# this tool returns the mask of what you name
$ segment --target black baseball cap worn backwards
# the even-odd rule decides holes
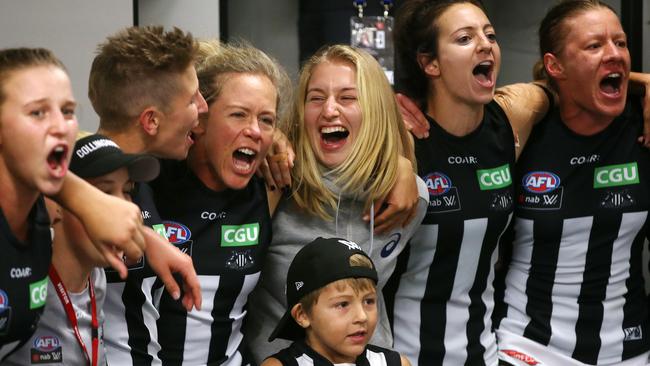
[[[373,263],[373,268],[358,266],[351,266],[349,260],[352,255],[359,254],[365,256],[372,262],[366,253],[356,243],[340,238],[325,238],[319,237],[302,248],[296,255],[290,265],[288,272],[285,291],[286,290],[287,310],[270,336],[269,342],[277,338],[281,338],[289,340],[298,340],[304,338],[304,329],[299,326],[291,315],[291,309],[306,295],[335,281],[347,278],[368,278],[378,282],[378,276]]]
[[[130,179],[135,182],[146,182],[151,180],[158,176],[160,169],[160,165],[158,159],[150,155],[144,154],[127,154],[122,151],[117,144],[105,136],[98,134],[93,134],[79,139],[75,144],[70,165],[70,171],[84,179],[98,177],[112,172],[125,166],[128,170]]]

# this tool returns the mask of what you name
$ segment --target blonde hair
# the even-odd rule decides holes
[[[315,290],[302,297],[299,302],[304,310],[308,315],[315,304],[316,304],[320,295],[326,287],[333,286],[339,291],[344,291],[347,285],[351,287],[355,294],[358,294],[363,291],[369,291],[376,288],[375,282],[369,278],[345,278],[330,283],[325,286]],[[359,267],[374,268],[370,259],[364,255],[358,254],[354,254],[349,259],[350,266]]]
[[[356,71],[358,99],[362,114],[362,121],[359,133],[350,153],[340,165],[333,169],[334,182],[343,192],[364,198],[366,209],[375,200],[386,196],[395,183],[397,178],[398,156],[403,155],[415,162],[408,138],[392,89],[381,67],[373,57],[364,51],[347,45],[333,45],[319,51],[306,62],[301,71],[294,110],[288,135],[291,141],[295,144],[296,160],[291,178],[296,182],[293,197],[300,208],[327,220],[332,218],[327,209],[335,209],[337,202],[335,193],[326,187],[322,179],[322,172],[307,134],[304,122],[305,100],[309,81],[316,66],[326,62],[339,62],[352,64]]]
[[[100,128],[115,131],[121,131],[148,106],[156,106],[166,113],[171,100],[182,89],[181,78],[183,74],[192,64],[196,55],[197,45],[192,35],[177,28],[167,31],[159,26],[129,27],[108,38],[106,42],[99,45],[97,55],[94,60],[90,71],[88,96],[100,119]]]
[[[217,40],[200,40],[196,66],[200,91],[209,106],[218,98],[227,79],[230,75],[239,73],[256,74],[266,76],[275,87],[277,96],[276,109],[277,120],[281,121],[286,114],[287,107],[292,96],[291,89],[291,84],[285,70],[272,58],[262,51],[242,41],[234,44],[221,43]]]

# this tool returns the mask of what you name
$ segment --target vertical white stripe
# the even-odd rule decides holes
[[[508,268],[508,272],[505,280],[506,286],[504,296],[504,301],[507,305],[507,315],[501,322],[499,328],[517,335],[523,335],[525,328],[530,320],[525,311],[527,303],[526,286],[530,271],[533,245],[533,221],[517,217],[514,224],[514,228],[516,235],[512,247],[512,258]]]
[[[407,357],[413,366],[418,366],[418,357],[420,350],[421,303],[425,292],[430,268],[435,255],[438,236],[438,225],[421,225],[411,239],[411,248],[406,272],[402,275],[395,298],[394,313],[394,346],[396,350]]]
[[[624,295],[628,292],[626,281],[630,276],[630,264],[632,243],[639,231],[643,228],[647,215],[647,211],[642,212],[624,213],[622,219],[617,238],[613,244],[612,261],[609,280],[606,290],[606,297],[603,302],[604,312],[604,318],[600,332],[601,346],[598,360],[598,364],[608,364],[621,361],[622,357],[624,336],[623,323],[624,318],[623,307],[625,303]]]
[[[469,319],[468,307],[470,303],[469,291],[474,283],[483,241],[487,227],[487,217],[465,221],[462,241],[451,295],[446,308],[446,329],[450,330],[450,334],[445,333],[444,345],[446,350],[443,365],[455,366],[464,364],[467,357],[467,346],[468,342],[466,334],[467,323]]]
[[[127,366],[132,364],[132,360],[130,354],[130,347],[128,344],[128,331],[125,318],[125,309],[122,300],[122,295],[125,285],[124,281],[116,283],[107,283],[106,299],[104,305],[104,340],[107,362],[112,365],[123,365]]]
[[[247,302],[248,296],[255,287],[258,281],[261,272],[257,272],[245,276],[244,283],[241,290],[229,315],[229,317],[233,320],[231,333],[226,351],[228,359],[223,365],[226,366],[241,366],[242,362],[242,356],[237,350],[243,339],[243,335],[241,331],[242,322],[246,314],[244,307]]]
[[[221,280],[220,276],[206,275],[198,275],[200,285],[202,289],[202,306],[200,311],[193,311],[187,314],[186,320],[185,339],[183,357],[183,364],[190,364],[194,365],[203,364],[207,364],[208,353],[211,336],[211,330],[212,318],[211,313],[213,309],[215,295]]]
[[[148,277],[143,280],[141,287],[146,299],[142,309],[144,322],[146,327],[150,333],[151,340],[148,346],[148,353],[153,356],[154,359],[151,365],[160,365],[161,363],[157,355],[161,348],[158,342],[157,321],[159,318],[159,311],[153,306],[152,289],[157,277]]]
[[[564,354],[572,354],[576,344],[576,336],[575,327],[579,313],[579,307],[577,303],[577,297],[581,290],[583,280],[590,233],[593,222],[593,216],[576,218],[564,219],[562,237],[559,246],[557,265],[551,300],[553,305],[550,326],[552,331],[549,343],[554,345],[562,350]]]

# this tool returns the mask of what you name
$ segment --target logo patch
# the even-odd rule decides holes
[[[354,249],[358,250],[362,250],[359,245],[354,242],[342,239],[341,238],[338,242],[348,247],[349,250],[353,250]]]
[[[388,243],[384,245],[382,249],[380,254],[382,258],[385,258],[389,256],[397,248],[401,238],[401,234],[399,233],[395,233],[393,234],[392,234]]]
[[[560,187],[560,178],[556,174],[549,172],[540,171],[537,171],[526,174],[522,180],[522,185],[525,190],[531,193],[535,193],[540,194],[547,193],[551,192]]]
[[[628,189],[623,189],[625,190],[615,192],[613,191],[607,191],[604,195],[601,201],[601,207],[610,209],[614,209],[623,208],[631,206],[635,204],[635,200],[632,195]]]
[[[623,330],[625,334],[624,341],[631,341],[640,340],[643,338],[642,329],[640,325],[639,326],[626,328],[624,329]]]
[[[238,226],[228,225],[221,225],[221,247],[233,247],[257,245],[259,238],[259,223],[251,223]]]
[[[226,268],[230,269],[241,270],[246,269],[252,267],[255,263],[251,253],[250,248],[249,250],[239,251],[232,251],[230,256],[226,262]]]
[[[495,168],[479,170],[476,171],[479,185],[481,190],[490,190],[503,188],[511,185],[512,181],[509,167],[509,163]]]
[[[493,193],[490,199],[490,204],[489,209],[492,211],[508,211],[512,209],[513,205],[513,198],[511,193],[508,189],[503,192],[497,192]]]
[[[54,336],[41,336],[36,338],[33,343],[33,348],[31,348],[31,364],[63,363],[61,343],[58,338]]]
[[[429,213],[437,213],[453,211],[457,211],[461,209],[461,205],[457,188],[452,186],[452,181],[448,176],[440,172],[434,172],[423,177],[428,189],[430,199],[427,211]]]
[[[540,363],[532,357],[520,352],[513,350],[502,350],[499,352],[501,352],[515,359],[523,362],[527,364],[532,366],[537,365]]]
[[[304,285],[304,282],[302,281],[298,281],[300,282],[295,282],[296,291],[300,290],[300,287],[301,289]]]
[[[172,221],[164,221],[163,223],[165,227],[165,235],[169,242],[173,244],[180,244],[188,241],[191,237],[191,231],[184,225],[180,223]]]
[[[593,188],[599,188],[620,186],[627,185],[638,184],[639,182],[638,168],[636,162],[632,162],[632,163],[613,165],[595,168],[594,173],[594,184]]]
[[[30,309],[36,309],[44,306],[46,301],[47,293],[47,286],[48,278],[46,277],[39,281],[33,283],[29,285],[29,291]]]
[[[438,172],[433,172],[424,177],[423,181],[424,180],[427,186],[430,196],[437,196],[442,195],[448,192],[452,187],[452,183],[449,177],[442,173]]]
[[[0,335],[6,335],[8,331],[11,318],[12,309],[9,304],[9,300],[8,296],[5,291],[0,289]]]

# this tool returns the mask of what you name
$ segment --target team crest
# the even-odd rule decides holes
[[[226,261],[226,268],[231,269],[238,270],[242,270],[247,269],[251,267],[255,264],[252,254],[252,249],[245,250],[233,251],[232,250],[231,254]]]

